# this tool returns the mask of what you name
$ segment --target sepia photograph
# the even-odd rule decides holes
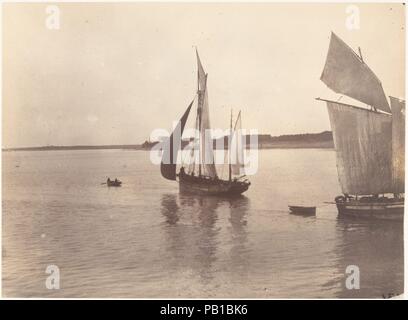
[[[405,3],[149,2],[8,2],[2,4],[2,38],[1,291],[2,298],[81,299],[404,299],[405,77]],[[180,309],[164,302],[160,315],[201,316],[215,309]],[[248,311],[237,301],[233,314],[244,314]]]

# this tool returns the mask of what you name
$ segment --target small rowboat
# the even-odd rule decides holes
[[[316,213],[316,207],[295,206],[294,206],[288,206],[290,211],[290,213],[294,214],[305,215],[315,215]]]
[[[118,180],[116,181],[108,181],[107,184],[108,187],[120,187],[122,183],[122,182]]]

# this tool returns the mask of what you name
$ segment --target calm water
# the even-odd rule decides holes
[[[234,201],[209,197],[195,197],[179,195],[177,184],[161,178],[158,167],[150,163],[148,151],[91,151],[3,152],[3,295],[10,297],[229,297],[380,297],[384,294],[403,292],[403,224],[392,221],[365,221],[338,219],[335,206],[323,204],[340,193],[335,164],[335,153],[330,150],[261,150],[258,174],[251,178],[252,186],[245,196]],[[315,204],[319,207],[315,218],[288,215],[287,204]],[[53,264],[59,266],[61,277],[60,290],[48,290],[45,286],[47,266]],[[360,290],[347,290],[345,286],[347,265],[357,265],[360,269]],[[122,188],[109,188],[101,184],[108,176],[120,178],[124,183]]]

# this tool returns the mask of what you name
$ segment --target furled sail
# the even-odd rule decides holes
[[[331,89],[337,93],[346,95],[383,111],[390,112],[390,108],[381,83],[377,77],[373,72],[351,48],[336,35],[332,33],[326,61],[323,72],[320,79]]]
[[[343,104],[337,102],[327,101],[327,106],[332,129],[336,153],[337,167],[340,183],[343,193],[355,195],[367,195],[389,193],[393,193],[392,180],[392,150],[391,146],[392,124],[392,117],[389,115]]]
[[[207,79],[207,75],[204,70],[202,65],[197,51],[196,50],[198,69],[198,110],[200,118],[199,117],[200,145],[200,154],[201,162],[203,170],[202,174],[207,176],[214,177],[217,175],[216,168],[214,163],[214,159],[213,142],[210,130],[210,124],[209,107],[208,100]]]
[[[231,167],[233,175],[245,175],[244,154],[244,150],[245,146],[243,144],[242,128],[241,117],[241,112],[239,112],[234,128],[233,137],[231,147],[231,163],[232,161]]]
[[[393,169],[392,173],[394,189],[394,193],[404,193],[405,165],[405,101],[392,97],[390,97],[392,116],[392,164]]]
[[[176,174],[177,154],[180,149],[182,136],[187,119],[194,101],[194,99],[190,104],[175,128],[173,132],[169,138],[163,143],[163,152],[161,164],[160,169],[163,177],[169,180],[176,180]]]

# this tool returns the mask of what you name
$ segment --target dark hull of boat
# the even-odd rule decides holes
[[[221,196],[238,196],[247,191],[250,185],[250,182],[231,181],[221,180],[214,180],[195,178],[185,178],[179,177],[179,186],[180,192],[184,193],[204,195]]]
[[[403,220],[404,212],[404,199],[390,199],[382,201],[362,201],[358,200],[340,201],[336,201],[336,205],[338,210],[339,216],[348,216],[362,218],[374,218],[378,219],[399,220]]]
[[[311,207],[293,206],[289,206],[290,212],[290,213],[294,214],[305,215],[315,215],[316,213],[316,207]]]
[[[112,181],[114,182],[108,182],[107,185],[109,187],[121,187],[122,182],[116,182]]]

